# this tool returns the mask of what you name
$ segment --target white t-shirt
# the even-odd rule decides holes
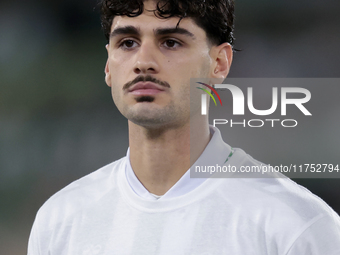
[[[128,180],[126,171],[129,159],[124,157],[72,183],[51,197],[40,209],[35,220],[31,233],[28,250],[28,255],[84,255],[97,254],[118,255],[122,254],[141,255],[165,254],[178,255],[219,255],[223,254],[242,255],[262,254],[275,255],[329,255],[340,254],[340,223],[339,216],[323,201],[304,188],[287,178],[211,178],[202,180],[184,177],[159,199],[143,197]],[[223,163],[232,148],[222,141],[219,131],[216,128],[212,139],[196,163],[206,160]],[[228,162],[234,165],[255,165],[260,164],[240,149],[236,149]]]
[[[130,161],[130,154],[128,149],[126,157],[127,159],[125,172],[127,181],[134,192],[139,196],[146,199],[150,200],[167,199],[177,197],[185,194],[189,192],[197,187],[208,178],[200,178],[190,179],[190,170],[187,171],[165,194],[160,196],[150,193],[137,178],[131,166]]]

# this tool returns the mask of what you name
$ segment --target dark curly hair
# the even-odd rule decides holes
[[[156,9],[153,11],[156,17],[165,19],[172,17],[179,17],[178,27],[181,20],[186,17],[192,18],[198,26],[204,29],[210,42],[214,45],[219,45],[225,42],[229,43],[233,46],[235,38],[233,34],[234,28],[234,0],[159,0]],[[143,0],[100,0],[99,4],[101,12],[101,24],[106,38],[109,42],[109,39],[112,22],[115,16],[120,16],[124,15],[130,17],[136,17],[143,13],[144,9]]]

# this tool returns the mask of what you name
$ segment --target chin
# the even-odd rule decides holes
[[[153,102],[145,102],[136,104],[132,107],[124,109],[127,111],[121,112],[128,120],[137,125],[147,128],[157,129],[161,128],[178,127],[183,121],[183,117],[185,117],[180,109],[176,109],[173,105],[161,106]]]
[[[139,115],[139,116],[130,117],[127,119],[137,125],[147,128],[159,128],[167,125],[167,121],[164,120],[164,118],[147,116],[143,116]]]

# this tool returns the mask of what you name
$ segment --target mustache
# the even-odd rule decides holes
[[[165,81],[161,81],[155,78],[150,75],[143,76],[141,75],[139,76],[138,76],[134,79],[132,81],[128,82],[123,86],[123,90],[127,90],[128,89],[135,84],[139,82],[152,82],[156,84],[158,84],[164,87],[169,88],[171,88],[170,87],[169,83]]]

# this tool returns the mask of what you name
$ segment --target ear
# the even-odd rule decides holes
[[[105,46],[108,53],[108,57],[105,67],[104,71],[105,75],[105,81],[108,86],[111,87],[111,74],[109,68],[109,44],[108,44]]]
[[[229,72],[233,57],[233,55],[232,46],[228,43],[224,43],[222,44],[217,46],[213,46],[211,50],[211,55],[213,62],[211,73],[211,77],[216,78],[222,79],[224,80],[227,76]]]

